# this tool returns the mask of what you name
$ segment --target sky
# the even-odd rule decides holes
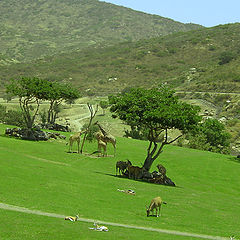
[[[202,25],[206,27],[212,27],[221,24],[240,22],[240,0],[100,0],[102,1],[111,3],[147,13],[154,14],[164,17],[169,18],[184,23],[194,23]]]

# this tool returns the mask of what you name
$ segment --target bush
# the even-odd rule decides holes
[[[221,53],[219,57],[219,65],[222,65],[228,63],[234,59],[235,59],[236,56],[235,53],[228,51]]]
[[[188,146],[192,148],[214,152],[222,153],[226,154],[230,152],[230,141],[231,135],[227,132],[226,131],[224,125],[217,120],[215,119],[208,119],[202,123],[189,134],[187,138],[188,138],[189,142]]]
[[[14,125],[21,127],[26,127],[25,121],[23,115],[21,111],[12,110],[8,110],[10,111],[6,112],[4,119],[5,124]]]
[[[6,106],[0,104],[0,122],[2,122],[3,124],[4,120],[6,113]]]

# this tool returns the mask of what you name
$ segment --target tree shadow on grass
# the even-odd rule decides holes
[[[142,179],[131,179],[127,177],[122,175],[118,175],[112,174],[101,172],[95,171],[94,173],[100,174],[113,177],[121,179],[132,180],[132,181],[136,181],[148,184],[152,184],[157,185],[169,187],[182,188],[183,188],[183,187],[175,185],[175,186],[168,185],[164,184],[160,184],[152,183]]]
[[[99,172],[95,171],[94,173],[101,174],[103,175],[115,177],[115,176],[116,175],[107,173]]]
[[[237,157],[240,155],[236,156],[232,156],[228,157],[228,160],[231,161],[238,163],[240,163],[240,157]]]

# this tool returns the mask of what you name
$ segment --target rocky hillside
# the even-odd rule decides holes
[[[63,52],[78,51],[88,46],[96,47],[100,45],[104,46],[124,41],[135,41],[140,39],[161,36],[176,32],[202,28],[201,26],[193,24],[185,24],[155,15],[147,14],[96,0],[10,0],[0,0],[0,64],[4,65],[19,62],[27,61]]]
[[[69,81],[82,90],[90,93],[94,93],[98,95],[106,95],[110,93],[120,91],[127,87],[136,86],[146,87],[157,86],[160,84],[167,83],[176,89],[184,91],[229,92],[240,92],[240,59],[239,55],[240,43],[240,23],[215,26],[217,27],[209,28],[182,33],[177,33],[161,37],[150,39],[118,44],[110,47],[100,48],[88,47],[90,48],[77,52],[65,53],[49,57],[26,64],[15,64],[8,66],[0,66],[1,75],[2,89],[8,78],[23,76],[37,76],[54,80],[63,81]]]

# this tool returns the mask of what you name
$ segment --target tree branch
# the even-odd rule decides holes
[[[180,135],[173,140],[169,142],[166,142],[166,144],[170,144],[177,140],[178,139],[184,135],[182,134]]]

